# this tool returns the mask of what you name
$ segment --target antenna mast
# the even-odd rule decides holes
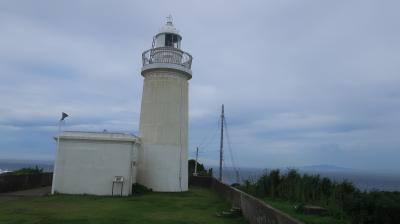
[[[196,157],[195,164],[195,168],[193,176],[197,176],[197,170],[198,156],[198,149],[199,149],[197,146],[196,151]]]
[[[222,171],[223,155],[223,135],[224,119],[225,121],[224,114],[224,106],[222,103],[221,120],[221,128],[220,145],[220,153],[219,170],[219,179],[222,183]]]

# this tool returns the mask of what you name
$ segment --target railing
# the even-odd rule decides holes
[[[184,67],[188,69],[191,69],[192,57],[191,55],[187,53],[176,48],[170,47],[158,47],[160,48],[155,48],[147,50],[148,51],[143,52],[142,56],[143,66],[150,64],[159,63],[169,63],[179,65]]]

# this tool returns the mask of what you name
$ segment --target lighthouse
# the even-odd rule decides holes
[[[156,191],[163,192],[175,192],[188,191],[188,82],[192,77],[191,65],[192,61],[192,56],[181,49],[181,45],[182,37],[174,26],[171,15],[169,16],[166,23],[153,38],[151,49],[144,51],[142,55],[142,65],[141,74],[144,79],[140,118],[140,125],[139,129],[141,142],[141,146],[138,152],[138,172],[137,181],[141,184]]]

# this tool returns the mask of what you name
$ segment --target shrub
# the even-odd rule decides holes
[[[257,181],[253,182],[247,180],[241,185],[236,187],[259,198],[268,197],[285,199],[299,204],[298,209],[306,203],[311,203],[326,207],[330,216],[342,219],[347,219],[354,223],[364,223],[368,224],[383,223],[400,223],[400,192],[386,192],[380,191],[362,192],[358,189],[349,181],[335,182],[327,178],[322,178],[318,175],[300,174],[296,169],[289,169],[286,173],[282,173],[278,170],[266,171]]]
[[[43,173],[43,168],[40,168],[36,165],[34,168],[30,167],[23,168],[10,172],[9,174],[15,175],[26,174],[38,174]]]
[[[152,192],[152,189],[148,188],[145,186],[138,183],[136,183],[132,185],[132,193],[137,195],[144,194],[151,192]]]

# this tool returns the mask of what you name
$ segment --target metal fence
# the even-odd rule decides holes
[[[188,69],[191,69],[192,60],[192,56],[189,54],[179,49],[171,47],[158,47],[160,48],[155,48],[147,50],[148,51],[143,52],[142,56],[143,66],[150,64],[159,63],[168,63],[173,64],[180,65]]]
[[[14,174],[7,173],[0,175],[0,193],[5,192],[22,190],[46,186],[51,186],[52,182],[53,173],[49,173],[27,174]]]

